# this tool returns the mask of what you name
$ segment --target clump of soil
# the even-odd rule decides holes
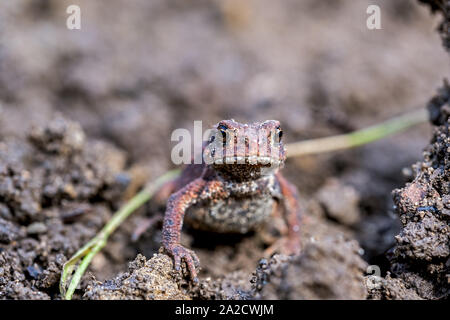
[[[337,221],[344,225],[353,226],[360,221],[360,211],[358,205],[360,200],[358,192],[351,186],[342,184],[336,179],[329,179],[322,188],[321,188],[316,196],[318,200],[323,206],[328,217],[333,220]]]
[[[382,284],[381,295],[378,291],[372,294],[376,297],[391,298],[401,298],[400,294],[392,294],[392,282],[399,283],[403,282],[402,286],[414,289],[419,297],[430,299],[438,299],[448,297],[450,293],[450,228],[449,224],[450,216],[450,137],[449,133],[450,117],[450,86],[446,80],[443,86],[435,97],[427,104],[431,115],[431,120],[435,126],[433,137],[430,144],[424,152],[424,160],[414,165],[413,170],[415,178],[403,188],[394,190],[393,195],[398,215],[402,224],[402,229],[396,237],[396,245],[390,253],[391,267],[392,276],[396,278],[387,277]]]
[[[422,299],[417,293],[415,289],[411,287],[401,279],[397,278],[392,278],[389,272],[384,279],[378,276],[370,276],[365,279],[370,299],[375,299],[379,300],[383,299],[396,300],[420,300]]]
[[[64,262],[89,239],[94,236],[97,230],[108,220],[115,205],[115,199],[119,199],[127,184],[122,173],[125,163],[124,153],[105,142],[87,140],[79,124],[57,116],[47,125],[33,128],[29,134],[29,141],[9,140],[0,143],[0,298],[17,299],[46,299],[58,297],[58,283]]]
[[[106,281],[102,284],[97,282],[88,286],[83,297],[87,299],[104,300],[117,299],[137,300],[135,299],[154,300],[172,300],[189,299],[188,295],[180,290],[177,281],[177,274],[174,272],[172,259],[167,256],[162,254],[155,254],[148,262],[144,256],[138,255],[134,261],[130,262],[128,271],[117,276],[115,279]]]
[[[331,237],[318,242],[313,242],[307,245],[300,256],[295,258],[277,255],[268,261],[262,260],[256,271],[252,280],[256,298],[263,299],[365,299],[366,293],[363,283],[363,275],[367,266],[360,256],[361,250],[356,241],[348,241],[341,237]]]
[[[450,87],[447,79],[428,104],[431,123],[435,126],[431,141],[424,151],[424,160],[412,166],[413,180],[403,188],[394,190],[393,195],[396,210],[402,225],[399,235],[395,236],[396,244],[389,252],[387,256],[390,264],[390,269],[385,278],[371,277],[371,282],[368,286],[369,298],[378,299],[439,299],[448,298],[450,291],[450,228],[449,224],[450,214],[450,136],[449,132],[450,116]],[[444,47],[450,51],[450,0],[419,0],[429,4],[433,12],[438,11],[443,14],[443,19],[439,27]]]
[[[210,276],[201,280],[199,286],[192,288],[191,293],[192,299],[213,300],[243,300],[254,299],[254,292],[251,286],[251,281],[252,275],[244,271],[236,271],[227,274],[218,279],[212,279]]]

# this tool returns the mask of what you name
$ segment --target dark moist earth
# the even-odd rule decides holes
[[[73,298],[80,299],[443,299],[449,296],[449,171],[450,87],[442,78],[450,76],[449,51],[450,0],[422,1],[425,5],[405,0],[377,1],[382,9],[382,30],[370,31],[365,27],[366,7],[374,1],[244,1],[136,0],[125,9],[122,1],[109,1],[106,9],[100,2],[78,1],[82,9],[82,31],[67,31],[65,10],[71,0],[15,0],[0,2],[0,215],[0,299],[60,299],[58,286],[62,264],[105,225],[117,208],[145,184],[172,167],[170,135],[175,128],[192,128],[194,120],[203,120],[204,129],[221,119],[232,118],[242,122],[277,118],[283,125],[287,142],[347,132],[427,104],[432,124],[355,150],[298,159],[289,159],[284,172],[300,191],[304,215],[302,255],[294,258],[279,255],[264,257],[266,238],[276,236],[268,226],[263,232],[246,236],[221,236],[184,229],[181,242],[196,251],[201,261],[200,284],[194,287],[172,269],[172,259],[158,252],[162,227],[157,221],[137,242],[130,237],[144,217],[163,213],[165,208],[151,202],[131,216],[109,240],[107,246],[95,257]]]

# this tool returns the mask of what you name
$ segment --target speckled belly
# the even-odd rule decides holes
[[[195,228],[200,229],[223,233],[246,233],[266,221],[273,211],[276,201],[271,197],[249,197],[247,198],[231,198],[223,200],[201,202],[187,210],[185,220],[187,223]]]

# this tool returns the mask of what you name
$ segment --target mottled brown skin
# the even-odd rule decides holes
[[[162,246],[174,259],[175,269],[179,271],[182,258],[185,261],[193,280],[197,281],[196,265],[199,266],[199,260],[194,252],[180,245],[180,235],[184,219],[195,228],[224,233],[245,233],[268,221],[274,213],[279,214],[280,209],[288,227],[287,235],[276,244],[276,248],[288,254],[296,254],[300,251],[299,225],[299,208],[296,188],[287,181],[278,171],[284,164],[286,157],[285,149],[281,140],[282,134],[279,121],[269,120],[261,123],[243,124],[230,120],[223,120],[216,125],[210,139],[203,149],[204,160],[202,164],[191,164],[186,167],[179,178],[163,187],[160,194],[172,194],[168,200],[163,225]]]

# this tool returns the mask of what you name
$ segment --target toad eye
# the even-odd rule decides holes
[[[277,131],[278,140],[280,143],[283,135],[283,132],[278,126]]]
[[[226,125],[220,124],[218,127],[218,131],[219,129],[222,135],[223,141],[226,141],[226,132],[228,129],[228,127],[224,126]]]
[[[229,128],[223,124],[220,124],[218,127],[219,130],[221,131],[225,131]]]

